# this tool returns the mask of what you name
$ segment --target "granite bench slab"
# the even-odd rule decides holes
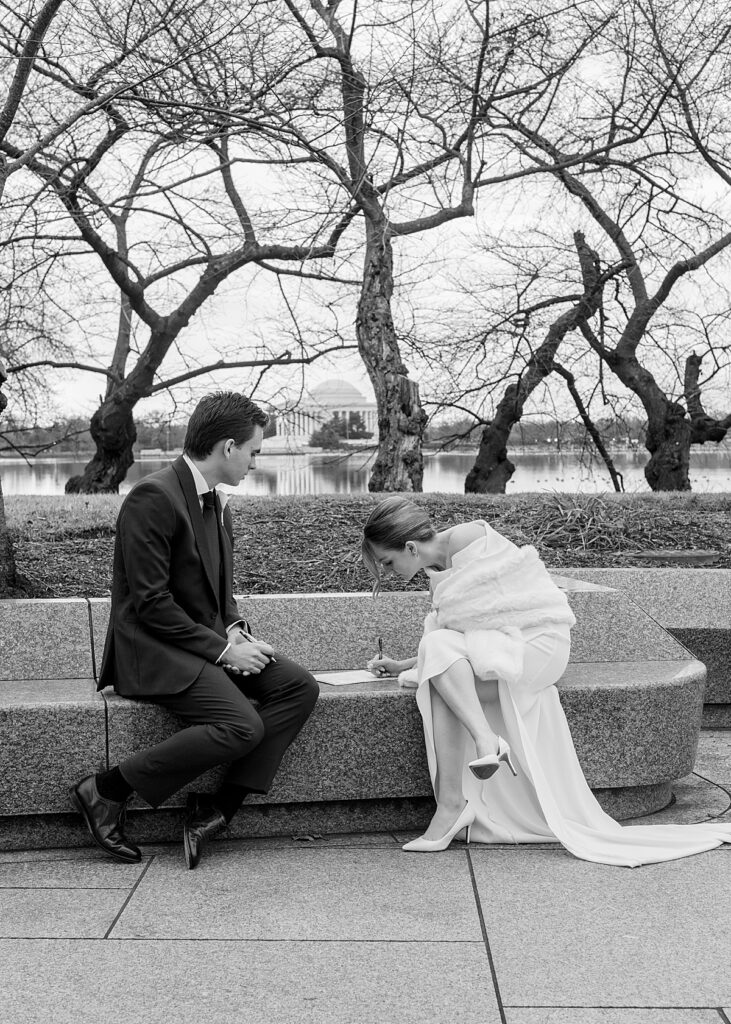
[[[106,701],[97,691],[94,678],[75,679],[43,679],[0,681],[0,816],[53,813],[70,809],[68,790],[71,783],[92,771],[102,770],[108,764],[106,718]]]
[[[29,600],[0,600],[0,680],[46,679],[76,679],[95,676],[92,647],[90,608],[87,599],[65,599]]]
[[[703,724],[709,727],[731,728],[731,573],[728,569],[694,568],[641,568],[561,569],[566,576],[618,589],[628,595],[707,667],[707,675]]]
[[[583,581],[561,578],[577,617],[570,665],[558,688],[587,779],[606,809],[619,818],[658,809],[671,799],[671,782],[691,771],[698,741],[705,669],[671,635],[620,591]],[[7,746],[5,790],[0,793],[0,815],[69,815],[68,785],[78,777],[164,738],[179,726],[174,717],[155,706],[120,698],[109,690],[95,695],[91,677],[99,664],[109,611],[108,600],[78,602],[0,602],[0,621],[19,631],[4,645],[0,687],[5,693],[0,739],[12,733],[14,746]],[[263,812],[300,807],[315,815],[351,820],[357,817],[365,827],[379,827],[384,806],[390,807],[389,828],[399,823],[399,809],[427,805],[431,795],[420,720],[413,696],[393,682],[375,681],[371,684],[336,688],[325,685],[314,714],[289,752],[270,795],[252,800]],[[316,672],[361,666],[376,653],[376,638],[383,635],[388,651],[401,658],[416,652],[428,601],[426,593],[384,594],[375,602],[369,594],[295,595],[240,598],[239,607],[258,633]],[[199,790],[215,786],[220,772],[210,772],[195,784]],[[47,678],[57,663],[57,653],[69,680]],[[38,641],[29,647],[16,637],[27,633],[29,621]],[[183,791],[169,801],[172,808],[183,806]],[[165,812],[142,812],[148,823]],[[18,653],[27,678],[19,680]],[[30,785],[31,764],[41,764]],[[80,666],[93,671],[70,676]]]

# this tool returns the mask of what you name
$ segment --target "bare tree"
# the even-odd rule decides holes
[[[487,0],[467,0],[459,4],[426,0],[416,3],[373,2],[350,6],[339,1],[285,2],[311,49],[319,75],[307,117],[293,126],[289,118],[285,126],[354,200],[363,228],[363,281],[356,317],[357,343],[375,391],[379,412],[380,446],[369,485],[371,489],[420,489],[422,474],[421,442],[425,418],[417,388],[407,373],[401,350],[407,333],[395,323],[394,242],[403,254],[407,239],[440,230],[445,238],[454,237],[457,222],[474,215],[476,189],[494,187],[490,200],[502,183],[536,172],[521,166],[504,140],[504,121],[496,126],[492,113],[503,105],[516,111],[549,101],[555,84],[578,59],[588,42],[611,15],[601,10],[586,15],[583,4],[566,3],[518,4],[499,9]]]
[[[470,62],[471,84],[458,96],[450,94],[451,110],[436,77],[437,65],[428,66],[427,45],[435,30],[446,47],[454,50],[456,37],[439,3],[421,2],[404,6],[391,3],[353,5],[348,16],[340,1],[285,2],[313,57],[318,77],[307,118],[299,125],[281,117],[278,129],[296,132],[299,145],[327,170],[363,220],[362,282],[355,321],[358,347],[375,392],[379,422],[379,445],[369,484],[370,490],[420,491],[423,473],[421,446],[426,419],[416,382],[410,378],[402,356],[393,314],[394,239],[438,228],[452,220],[472,215],[475,167],[476,96],[483,71],[489,34],[487,9],[470,11],[472,29],[477,26]],[[398,213],[411,209],[411,215],[397,221]]]
[[[37,214],[41,200],[47,204],[46,217],[63,243],[76,236],[96,260],[106,279],[95,278],[95,285],[120,303],[112,359],[32,359],[11,364],[8,371],[19,374],[41,367],[72,368],[102,374],[106,389],[90,424],[97,452],[82,474],[68,482],[67,491],[116,491],[133,460],[134,408],[139,400],[203,374],[240,368],[267,368],[311,362],[333,347],[303,344],[299,350],[257,351],[205,361],[186,356],[181,370],[165,376],[159,371],[170,350],[191,344],[186,328],[225,280],[242,268],[287,262],[298,268],[306,261],[330,259],[352,215],[347,211],[332,224],[301,216],[268,219],[249,205],[239,167],[260,162],[278,163],[277,155],[256,152],[263,139],[254,124],[245,124],[252,94],[264,93],[281,74],[275,62],[287,62],[289,56],[280,46],[262,67],[249,63],[247,52],[236,52],[235,43],[255,45],[262,26],[256,4],[241,5],[233,15],[216,5],[199,5],[180,0],[150,13],[131,5],[127,19],[98,17],[74,28],[86,50],[91,39],[114,57],[79,74],[73,62],[48,52],[38,66],[51,93],[78,94],[97,104],[99,115],[75,134],[69,131],[56,147],[25,161],[27,166],[46,188],[40,200],[25,206]],[[110,99],[106,75],[121,75],[127,88]],[[64,209],[67,219],[59,233],[51,200]],[[293,243],[279,240],[288,231],[301,237]],[[36,232],[35,245],[53,236]],[[6,142],[5,151],[14,157],[16,147]],[[231,112],[239,118],[238,128],[231,125]],[[159,55],[161,36],[167,48]]]
[[[7,526],[2,488],[2,481],[0,476],[0,596],[5,596],[13,590],[16,580],[16,570],[13,546]],[[0,415],[7,406],[7,399],[2,390],[2,386],[7,380],[2,362],[0,360]]]
[[[523,370],[516,381],[508,386],[496,407],[494,415],[483,430],[475,463],[465,482],[465,492],[504,493],[506,484],[515,471],[515,465],[509,460],[507,450],[511,430],[521,419],[526,402],[539,384],[557,369],[556,354],[563,339],[596,315],[601,305],[605,284],[623,269],[624,264],[615,265],[602,271],[597,254],[588,246],[582,233],[577,231],[573,236],[581,272],[582,290],[578,301],[574,300],[567,310],[552,322],[543,341],[530,355]]]
[[[46,0],[36,18],[29,23],[16,60],[3,107],[0,113],[0,147],[7,138],[14,124],[40,49],[46,34],[63,1],[59,0]],[[11,593],[16,584],[16,570],[13,546],[7,526],[1,479],[0,480],[0,596]],[[37,142],[35,147],[31,147],[23,152],[19,152],[14,161],[9,161],[0,148],[0,205],[3,200],[7,183],[11,176],[22,167],[34,149],[38,150],[41,146]],[[6,409],[8,400],[1,390],[7,379],[4,365],[0,358],[0,415]],[[57,126],[52,131],[57,132],[64,129]]]
[[[604,402],[612,400],[611,376],[640,399],[648,419],[646,442],[650,455],[645,474],[652,489],[689,489],[689,445],[722,438],[729,425],[728,416],[715,417],[705,412],[699,368],[705,354],[712,367],[705,383],[721,372],[725,358],[723,327],[729,320],[724,295],[711,276],[705,279],[716,310],[693,309],[680,287],[688,275],[721,260],[731,241],[723,216],[697,190],[701,167],[698,140],[680,132],[677,104],[679,69],[661,61],[642,3],[626,0],[600,29],[593,58],[601,68],[580,66],[557,82],[549,105],[537,103],[512,111],[503,103],[494,103],[488,115],[495,128],[501,126],[528,174],[546,175],[535,197],[523,192],[526,203],[543,204],[530,225],[523,223],[520,243],[501,239],[503,263],[514,262],[513,286],[518,302],[506,302],[483,330],[472,333],[479,342],[470,360],[459,347],[452,352],[452,367],[462,361],[468,371],[487,359],[486,341],[497,347],[492,369],[496,391],[501,363],[515,379],[488,418],[476,464],[466,486],[502,489],[512,470],[505,451],[507,421],[522,414],[524,397],[553,372],[562,377],[592,438],[600,438],[576,376],[565,361],[585,367],[584,381]],[[588,316],[562,316],[548,327],[544,344],[534,348],[532,340],[552,307],[579,299],[582,293],[567,294],[566,269],[572,245],[567,228],[584,232],[600,268],[618,267],[612,287],[604,290],[593,325]],[[683,45],[670,48],[685,61],[692,55],[704,67],[726,37],[719,28],[713,40],[699,39],[695,26],[700,6],[694,3],[683,24]],[[571,348],[559,362],[550,344],[566,321],[572,322],[560,341]],[[484,398],[487,385],[478,378],[461,395]],[[688,354],[689,340],[703,341],[702,350]],[[709,89],[695,77],[693,87],[704,98]],[[670,19],[678,5],[665,4],[663,10]],[[549,254],[541,266],[538,254],[542,248]]]

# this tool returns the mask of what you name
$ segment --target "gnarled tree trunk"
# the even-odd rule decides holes
[[[603,285],[619,268],[610,268],[600,275],[598,254],[586,243],[583,233],[576,231],[574,237],[583,281],[583,293],[580,299],[550,325],[545,339],[527,362],[525,370],[516,382],[508,386],[496,409],[495,416],[484,428],[475,462],[465,481],[465,493],[505,493],[506,485],[515,471],[515,466],[508,458],[507,447],[512,427],[520,421],[527,400],[540,383],[550,375],[554,367],[554,358],[562,340],[582,322],[594,316],[600,305]]]
[[[651,456],[643,472],[652,491],[691,491],[689,475],[690,450],[692,427],[684,407],[668,398],[649,371],[642,366],[632,352],[619,349],[607,354],[606,359],[611,368],[621,381],[639,397],[646,411],[648,422],[645,445]]]
[[[648,417],[648,426],[646,444],[651,456],[644,470],[647,481],[653,491],[691,491],[689,469],[691,437],[691,425],[682,406],[670,401],[664,401],[664,408],[657,409],[652,417]]]
[[[0,597],[8,596],[13,592],[16,584],[16,570],[13,545],[7,526],[1,480],[0,481]]]
[[[136,429],[133,418],[134,403],[114,393],[103,401],[92,417],[90,425],[90,432],[96,446],[96,452],[81,474],[70,478],[65,485],[65,493],[118,493],[119,486],[134,461],[133,446],[136,439]]]
[[[515,464],[508,458],[507,441],[513,425],[520,420],[520,415],[513,411],[502,410],[498,409],[496,416],[483,429],[475,462],[465,479],[465,493],[491,493],[500,494],[505,493],[507,484],[515,471]],[[499,406],[512,402],[515,410],[514,395],[509,398],[507,392]],[[516,386],[512,385],[508,390],[516,391]]]
[[[13,547],[6,520],[1,479],[0,480],[0,597],[9,595],[13,590],[16,584],[16,571]],[[0,360],[0,414],[4,410],[7,404],[7,398],[2,392],[2,386],[7,379],[2,362]]]
[[[386,224],[376,225],[366,220],[366,251],[363,281],[356,319],[356,333],[360,352],[374,389],[378,409],[379,440],[377,456],[368,484],[370,491],[421,491],[423,476],[422,440],[427,417],[420,403],[418,385],[410,379],[401,357],[391,312],[391,300],[393,289],[392,247]]]

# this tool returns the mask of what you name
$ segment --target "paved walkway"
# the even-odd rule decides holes
[[[407,835],[381,834],[216,842],[195,872],[186,871],[179,846],[145,847],[142,865],[117,865],[91,849],[0,853],[0,1021],[4,1024],[104,1024],[111,1021],[135,1024],[305,1024],[614,1024],[731,1024],[731,846],[680,861],[632,870],[580,862],[555,845],[482,847],[459,844],[439,855],[406,855],[399,848]],[[695,774],[678,784],[676,805],[649,820],[684,822],[718,816],[731,821],[731,733],[704,732]]]

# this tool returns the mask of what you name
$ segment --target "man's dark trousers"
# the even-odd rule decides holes
[[[206,664],[193,684],[179,693],[159,694],[145,700],[166,707],[187,726],[162,742],[121,762],[119,767],[124,778],[154,808],[214,765],[230,763],[225,781],[258,793],[268,792],[285,751],[302,727],[313,709],[319,693],[318,682],[303,668],[276,651],[276,661],[268,663],[260,673],[247,676],[231,673],[212,663]]]

